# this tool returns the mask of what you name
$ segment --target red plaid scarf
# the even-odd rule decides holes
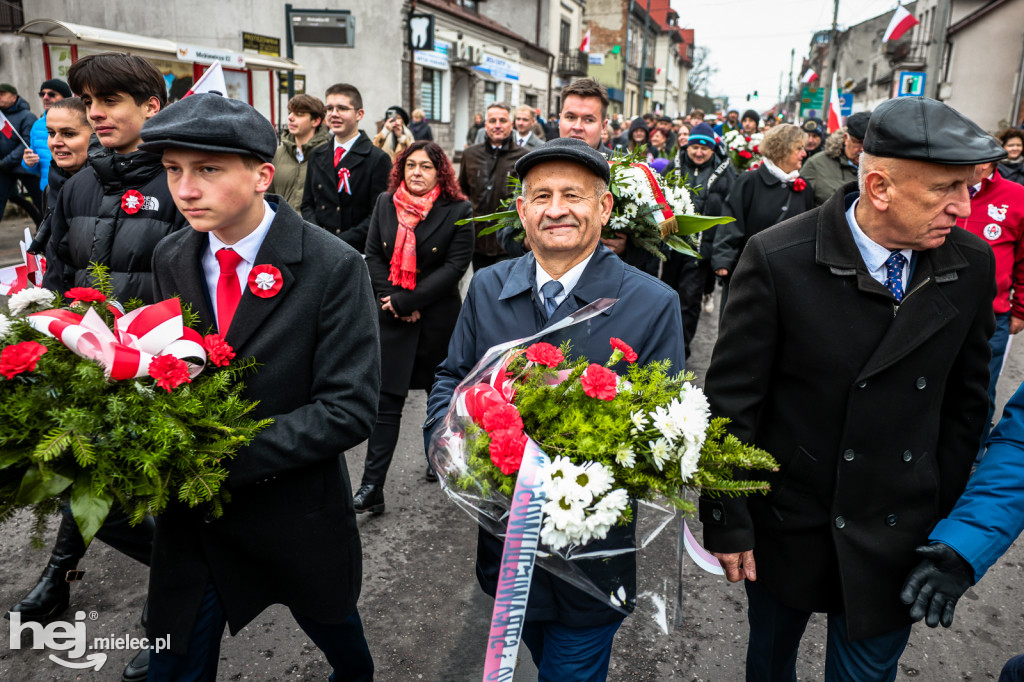
[[[389,281],[393,284],[409,290],[416,289],[416,246],[415,227],[428,215],[440,193],[440,185],[436,185],[431,191],[422,196],[414,196],[407,190],[404,180],[392,197],[397,214],[398,226],[390,268]]]

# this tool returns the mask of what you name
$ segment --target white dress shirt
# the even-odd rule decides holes
[[[560,294],[554,297],[556,307],[562,303],[578,282],[587,265],[593,256],[593,252],[589,256],[561,276],[557,281],[562,284],[563,290]],[[542,306],[545,302],[543,293],[541,287],[548,282],[555,279],[542,268],[538,261],[535,263],[536,273],[536,284],[538,299]]]
[[[209,243],[208,248],[204,250],[201,261],[212,308],[213,319],[218,320],[217,299],[217,287],[220,275],[220,266],[215,253],[224,248],[229,248],[237,252],[242,259],[236,269],[242,294],[244,294],[249,274],[254,266],[256,257],[275,216],[275,212],[264,199],[264,214],[262,220],[254,231],[234,244],[226,245],[217,237],[215,232],[208,232]]]
[[[359,136],[358,131],[353,137],[340,144],[335,136],[333,143],[333,150],[337,150],[339,147],[344,149],[342,160],[350,150]],[[332,152],[332,162],[334,157]]]
[[[885,263],[893,251],[871,240],[863,231],[856,220],[855,211],[859,201],[858,197],[846,212],[846,217],[856,244],[871,277],[880,283],[884,285],[887,278]],[[906,292],[909,266],[913,253],[912,249],[904,249],[899,252],[907,259],[902,270],[901,281],[904,292]]]
[[[516,132],[516,139],[518,146],[524,146],[529,139],[533,132],[528,132],[524,137],[517,132]]]

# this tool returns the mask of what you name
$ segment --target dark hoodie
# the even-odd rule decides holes
[[[631,124],[626,136],[625,143],[620,143],[615,146],[615,151],[630,152],[634,150],[638,144],[633,139],[633,132],[638,129],[642,129],[645,134],[645,140],[639,144],[649,145],[649,129],[645,121],[642,117],[638,117]]]

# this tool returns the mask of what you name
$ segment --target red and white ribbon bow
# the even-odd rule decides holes
[[[36,286],[41,286],[43,273],[45,272],[46,264],[45,258],[28,253],[27,249],[31,241],[31,236],[28,228],[25,228],[24,238],[20,243],[23,263],[0,269],[0,295],[12,295],[25,289],[30,283]]]
[[[57,339],[80,357],[94,360],[103,367],[108,378],[116,381],[147,376],[150,363],[158,355],[172,355],[185,361],[189,368],[190,377],[195,378],[206,365],[206,354],[201,335],[183,324],[180,302],[176,297],[158,303],[140,308],[118,318],[112,331],[92,307],[83,315],[60,309],[49,310],[29,315],[27,319],[37,331]]]
[[[651,207],[653,210],[653,216],[659,224],[674,219],[674,214],[652,170],[648,165],[641,163],[634,163],[632,166],[641,170],[652,192],[657,205]]]
[[[347,194],[351,195],[351,190],[349,181],[350,177],[350,169],[346,167],[340,167],[338,170],[339,183],[337,192],[341,192],[343,188]]]

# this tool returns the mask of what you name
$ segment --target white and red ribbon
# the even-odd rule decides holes
[[[674,219],[674,214],[652,170],[648,165],[641,163],[633,163],[632,167],[640,169],[644,175],[656,201],[656,205],[652,207],[654,217],[659,224]]]
[[[92,307],[83,316],[68,310],[54,309],[32,314],[27,317],[28,321],[37,331],[57,339],[68,348],[81,357],[96,361],[103,367],[109,379],[122,380],[147,376],[150,363],[158,355],[172,355],[186,361],[192,379],[202,371],[206,363],[206,355],[201,335],[183,324],[180,302],[176,297],[159,303],[139,308],[118,318],[112,331]]]
[[[25,289],[30,284],[41,287],[42,277],[46,268],[45,258],[29,253],[27,249],[31,241],[31,235],[28,228],[24,230],[24,238],[20,243],[23,263],[0,269],[0,295],[12,295]]]
[[[338,181],[338,192],[340,192],[344,189],[347,194],[351,195],[350,180],[350,169],[346,167],[340,167],[338,170],[339,183]]]

